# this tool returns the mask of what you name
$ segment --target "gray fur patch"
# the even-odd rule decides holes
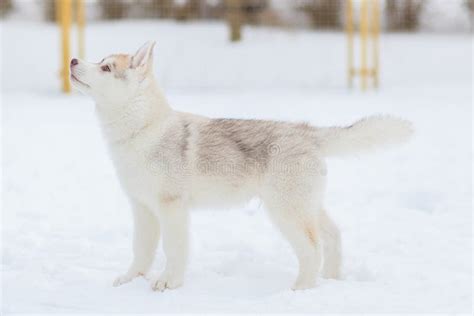
[[[186,159],[186,151],[188,150],[190,133],[189,127],[190,123],[185,121],[183,121],[182,124],[182,132],[180,146],[180,150],[181,156],[184,162]]]
[[[201,129],[199,148],[201,158],[212,161],[220,161],[219,152],[215,149],[223,148],[228,153],[232,155],[234,159],[238,158],[247,162],[254,162],[266,164],[268,157],[268,147],[275,141],[274,128],[273,124],[264,121],[229,119],[213,119]]]
[[[183,120],[179,123],[182,128],[167,129],[162,136],[153,151],[150,160],[156,170],[170,174],[174,174],[185,171],[186,165],[188,159],[187,155],[187,151],[189,148],[189,138],[191,134],[190,127],[190,123]]]
[[[309,150],[314,149],[314,139],[310,136],[315,129],[307,124],[257,120],[227,119],[213,119],[199,129],[198,156],[198,161],[207,168],[206,173],[211,171],[222,172],[223,168],[232,171],[234,175],[253,173],[265,171],[272,159],[285,158],[293,159],[305,154]],[[306,148],[306,144],[313,148]]]

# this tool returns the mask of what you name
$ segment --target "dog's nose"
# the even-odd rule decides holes
[[[79,63],[78,60],[79,59],[73,58],[70,63],[71,66],[74,66],[78,64]]]

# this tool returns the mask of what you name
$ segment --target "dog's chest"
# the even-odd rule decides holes
[[[121,184],[128,194],[133,198],[146,202],[154,200],[160,189],[163,180],[160,173],[153,169],[153,165],[150,164],[147,152],[139,148],[126,147],[113,148],[113,158]]]

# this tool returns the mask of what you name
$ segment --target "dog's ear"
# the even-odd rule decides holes
[[[136,54],[132,57],[131,64],[131,68],[142,69],[146,72],[147,71],[152,68],[151,67],[153,62],[153,50],[155,45],[155,41],[150,41],[146,43],[135,53]]]

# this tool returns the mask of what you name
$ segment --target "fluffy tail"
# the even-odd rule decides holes
[[[407,141],[413,133],[413,129],[412,125],[409,121],[385,115],[383,116],[373,116],[362,119],[347,127],[339,127],[317,128],[317,135],[320,148],[324,155],[329,156],[340,156],[356,154],[370,151],[382,146],[388,146],[401,144]]]

